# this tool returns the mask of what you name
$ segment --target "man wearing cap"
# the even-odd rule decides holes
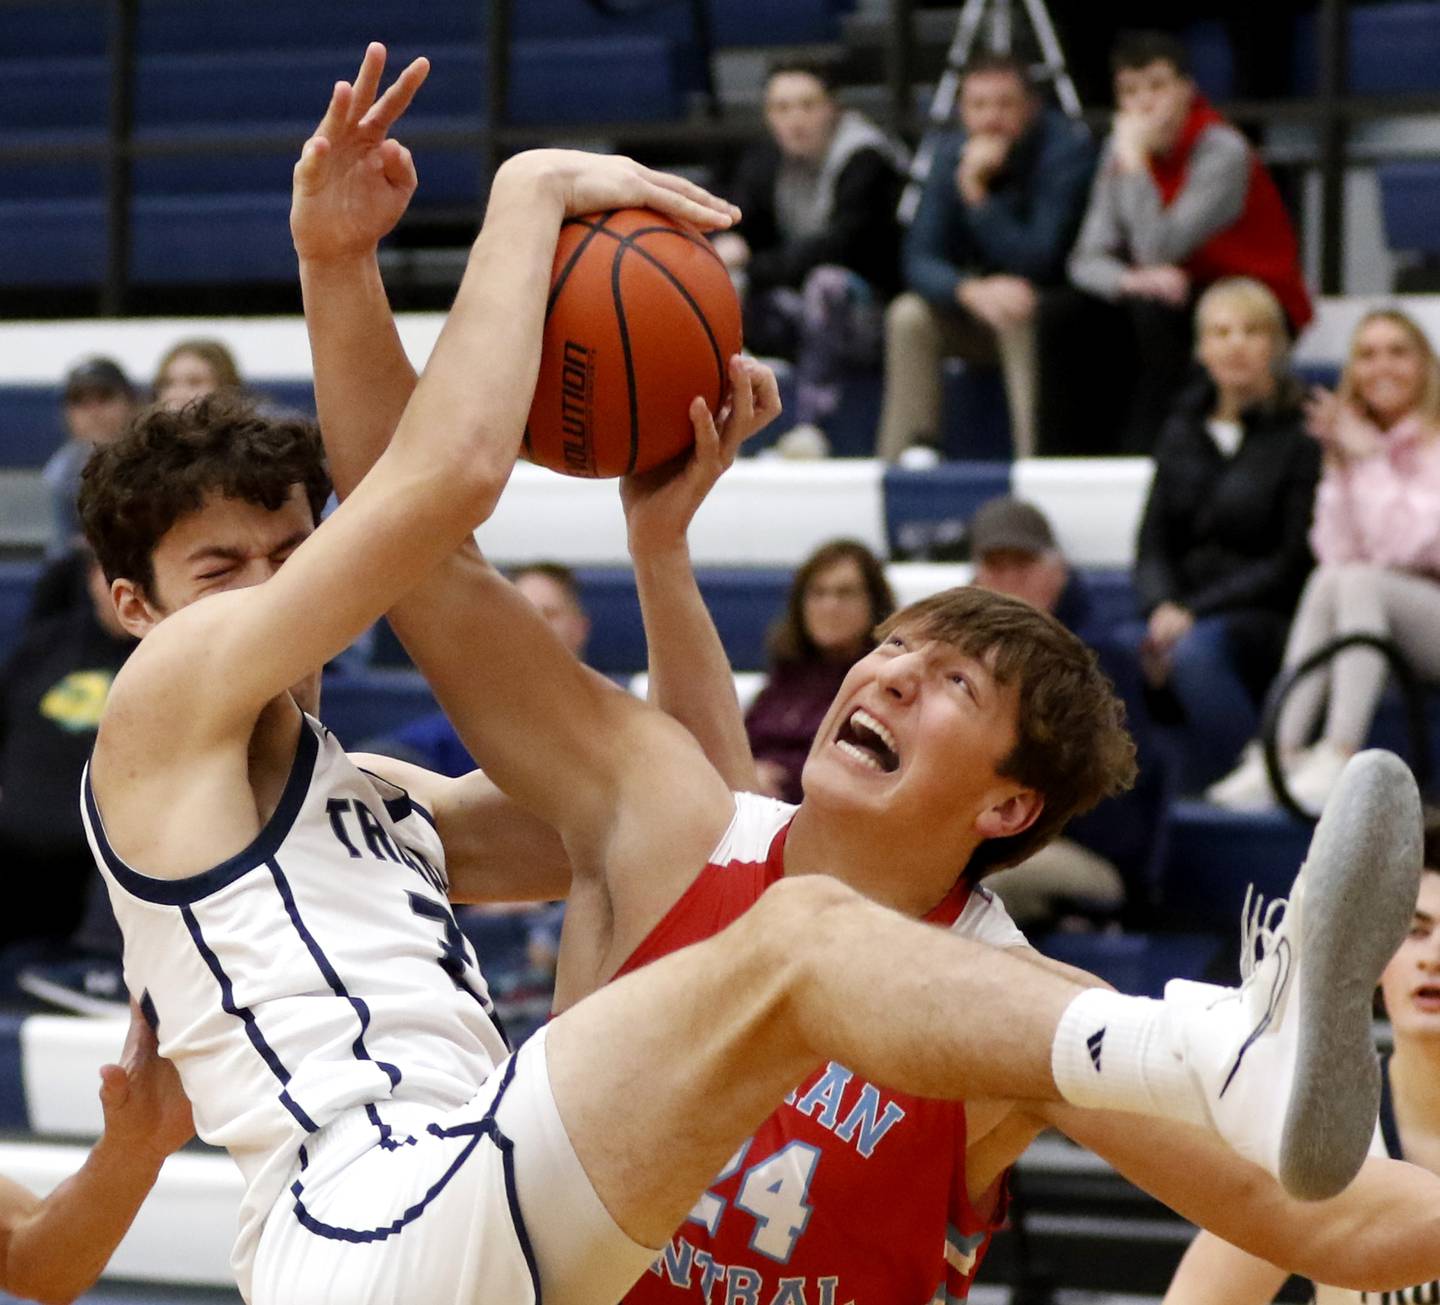
[[[67,551],[80,532],[75,506],[81,472],[94,446],[113,441],[125,430],[138,405],[134,387],[120,366],[110,358],[95,356],[80,361],[67,373],[63,386],[62,416],[69,437],[47,462],[42,473],[53,499],[56,526],[47,552],[53,557]]]
[[[968,530],[970,556],[975,565],[974,583],[983,588],[1017,597],[1057,617],[1067,627],[1081,634],[1090,610],[1082,578],[1073,573],[1056,542],[1050,523],[1038,507],[1009,496],[990,499],[977,510]]]
[[[1083,636],[1091,604],[1082,577],[1072,570],[1057,544],[1050,523],[1037,506],[1006,495],[989,500],[976,511],[967,532],[974,570],[974,585],[1025,600]],[[1020,865],[992,874],[986,882],[1001,898],[1015,920],[1039,926],[1074,907],[1106,915],[1120,909],[1125,897],[1124,880],[1111,860],[1070,837],[1060,837]]]

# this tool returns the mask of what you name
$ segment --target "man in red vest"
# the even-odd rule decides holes
[[[1124,309],[1124,318],[1111,314],[1117,328],[1133,335],[1138,364],[1130,408],[1108,413],[1109,428],[1123,430],[1121,445],[1128,452],[1148,452],[1184,378],[1192,349],[1191,307],[1198,294],[1221,277],[1248,276],[1267,284],[1284,307],[1292,332],[1298,332],[1313,314],[1302,278],[1296,236],[1275,184],[1246,138],[1211,106],[1190,78],[1185,47],[1168,34],[1141,32],[1122,37],[1113,54],[1117,108],[1112,135],[1105,146],[1082,227],[1068,264],[1069,279],[1081,292]],[[1108,390],[1114,395],[1115,367],[1106,367]],[[1115,355],[1128,355],[1115,331]]]

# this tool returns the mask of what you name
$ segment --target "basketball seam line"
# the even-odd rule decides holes
[[[578,243],[558,275],[547,297],[544,319],[547,323],[555,303],[582,255],[597,234],[605,230],[605,224],[619,210],[610,210],[601,214],[598,223],[579,219],[568,219],[562,226],[572,223],[587,228],[587,233]],[[527,456],[534,456],[529,426],[527,419],[523,432],[522,443]]]
[[[631,247],[627,241],[621,241],[621,247],[614,256],[611,269],[612,297],[616,314],[624,360],[630,413],[630,452],[626,470],[627,475],[634,469],[638,456],[638,418],[636,384],[629,330],[625,312],[620,282],[620,271],[624,255]],[[596,451],[591,447],[592,465]],[[602,228],[592,229],[592,236]]]
[[[640,228],[623,236],[604,228],[603,224],[593,226],[581,220],[580,225],[590,226],[591,236],[603,233],[622,246],[615,259],[616,267],[627,250],[635,252],[660,273],[684,299],[704,331],[716,362],[718,383],[717,405],[723,400],[726,378],[726,360],[722,357],[718,342],[702,309],[684,285],[665,264],[634,242],[642,236],[653,234],[666,234],[677,235],[698,246],[703,246],[719,261],[707,241],[674,227],[662,225]],[[632,469],[638,452],[638,417],[634,410],[634,390],[632,377],[632,457],[630,465]],[[630,356],[627,349],[627,370]]]
[[[704,312],[686,287],[665,264],[641,247],[633,244],[634,240],[643,235],[659,233],[686,234],[667,227],[652,227],[638,230],[625,237],[621,243],[645,260],[661,274],[681,296],[691,309],[705,334],[716,362],[719,390],[717,405],[723,398],[725,387],[725,374],[726,362],[722,357],[718,342]],[[613,237],[615,233],[607,231],[604,233]]]

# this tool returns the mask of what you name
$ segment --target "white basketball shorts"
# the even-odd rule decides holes
[[[546,1068],[543,1029],[500,1065],[466,1106],[445,1113],[412,1104],[385,1103],[348,1110],[307,1140],[283,1194],[266,1220],[255,1256],[247,1298],[254,1305],[611,1305],[648,1269],[658,1252],[629,1240],[606,1211],[581,1167],[556,1108]]]

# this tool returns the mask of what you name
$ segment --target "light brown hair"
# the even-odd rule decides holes
[[[158,394],[169,366],[181,355],[190,354],[202,360],[210,370],[215,380],[215,390],[240,391],[244,385],[237,364],[231,351],[220,341],[208,338],[188,338],[177,342],[163,355],[156,369],[153,385],[153,392]]]

